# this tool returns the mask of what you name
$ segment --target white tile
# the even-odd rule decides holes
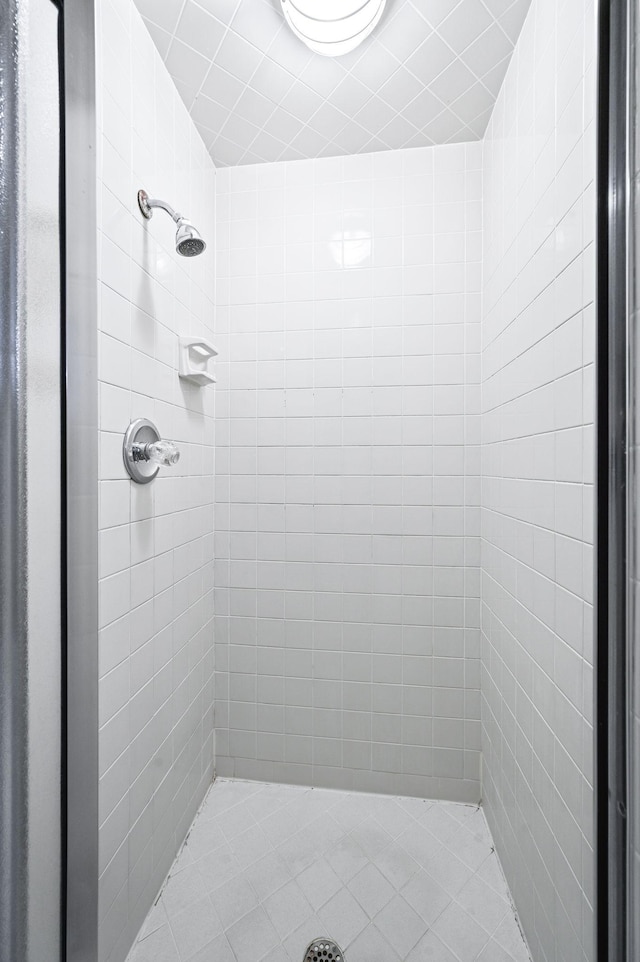
[[[223,845],[225,841],[225,837],[219,825],[215,821],[209,820],[198,820],[189,835],[187,842],[188,847],[201,856],[207,854]]]
[[[219,935],[201,949],[188,960],[188,962],[235,962],[235,957],[233,952],[225,935]]]
[[[451,902],[451,898],[432,877],[422,871],[413,876],[401,890],[402,896],[421,918],[431,925]]]
[[[316,911],[338,892],[343,883],[330,866],[325,857],[321,858],[306,869],[297,877],[297,882],[311,905]]]
[[[392,946],[387,942],[373,924],[369,924],[356,938],[349,947],[349,958],[355,962],[396,962],[400,958]]]
[[[426,934],[411,951],[407,957],[406,962],[423,962],[423,960],[432,960],[435,962],[457,962],[457,958],[436,935],[431,929]]]
[[[368,917],[347,889],[342,889],[334,896],[318,911],[318,915],[327,930],[346,951],[348,947],[354,939],[368,924]]]
[[[376,867],[370,863],[355,876],[348,884],[348,888],[370,917],[374,918],[377,914],[391,899],[395,895],[395,890]]]
[[[321,920],[316,916],[312,916],[302,924],[296,928],[292,934],[285,939],[283,946],[290,962],[297,962],[303,955],[305,950],[311,941],[319,936],[317,935],[322,932],[323,926]]]
[[[263,904],[278,934],[282,940],[309,917],[313,914],[312,909],[300,888],[295,881],[290,881],[264,900]]]
[[[396,895],[375,918],[375,925],[380,931],[388,942],[394,947],[401,957],[405,957],[424,934],[428,926],[426,921],[420,918],[401,895]]]
[[[350,881],[360,870],[366,866],[368,860],[359,846],[349,837],[345,837],[337,846],[328,853],[327,858],[328,863],[337,875],[345,882]]]
[[[498,927],[494,933],[494,940],[498,942],[516,962],[528,962],[529,955],[526,944],[523,939],[520,928],[516,920],[510,912]]]
[[[478,962],[512,962],[514,957],[509,953],[498,943],[491,939],[478,956]]]
[[[202,878],[196,867],[192,865],[181,871],[170,876],[167,883],[162,892],[162,901],[170,921],[176,916],[185,910],[192,902],[202,899],[206,893]]]
[[[475,958],[486,944],[488,940],[488,935],[463,909],[452,903],[439,917],[433,925],[433,932],[459,957]]]
[[[227,844],[196,860],[195,865],[204,882],[206,891],[209,892],[219,887],[224,883],[240,874],[240,869]]]
[[[245,869],[245,876],[256,893],[260,901],[264,900],[268,895],[281,888],[290,878],[290,874],[284,862],[276,853],[272,852],[262,857]],[[302,882],[302,876],[298,876],[298,881],[309,901],[309,894]]]
[[[392,844],[386,848],[373,859],[374,863],[397,890],[401,888],[416,874],[420,871],[420,866],[405,849],[398,845]]]
[[[219,918],[213,910],[211,901],[208,897],[192,904],[187,909],[171,918],[170,927],[181,959],[189,959],[222,933],[222,926]]]
[[[246,831],[234,837],[230,842],[230,847],[233,854],[242,869],[252,864],[262,857],[270,853],[272,849],[270,844],[259,826],[253,826]]]
[[[259,907],[250,912],[228,929],[226,933],[234,953],[238,962],[253,962],[253,960],[262,958],[279,942],[277,934],[272,924],[269,920],[263,908]]]
[[[225,31],[224,25],[192,0],[187,1],[177,25],[177,30],[180,40],[199,53],[209,59],[214,57]]]
[[[257,898],[251,886],[241,875],[236,878],[229,880],[219,887],[211,890],[211,901],[225,929],[229,927],[257,906]]]

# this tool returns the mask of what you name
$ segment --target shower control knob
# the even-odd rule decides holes
[[[125,467],[131,479],[137,483],[146,484],[155,478],[161,466],[168,467],[174,466],[180,458],[180,453],[177,447],[173,442],[161,439],[157,427],[150,421],[142,418],[131,422],[125,434],[123,444],[123,459]]]
[[[180,453],[178,449],[174,443],[169,441],[162,440],[155,442],[149,442],[141,444],[133,444],[132,449],[133,460],[137,462],[144,461],[150,462],[162,466],[173,466],[179,461]]]

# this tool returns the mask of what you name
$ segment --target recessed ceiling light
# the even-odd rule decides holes
[[[293,32],[313,51],[322,55],[331,57],[340,56],[353,50],[373,31],[380,20],[386,4],[386,0],[281,0],[284,15]]]

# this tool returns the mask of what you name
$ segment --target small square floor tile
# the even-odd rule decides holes
[[[259,825],[253,825],[245,832],[240,833],[229,842],[229,847],[241,870],[245,869],[273,850],[271,845]]]
[[[205,883],[196,866],[192,865],[174,875],[170,875],[162,894],[162,901],[169,920],[180,913],[192,904],[206,896],[207,892]]]
[[[348,888],[371,919],[395,896],[395,889],[373,864],[368,864],[348,883]]]
[[[490,940],[477,958],[477,962],[514,962],[513,956],[506,951],[501,945],[492,939]]]
[[[421,870],[419,865],[404,848],[394,842],[374,858],[373,862],[397,890],[402,888],[411,878]]]
[[[194,866],[202,879],[206,890],[208,892],[228,882],[240,874],[240,868],[227,843],[222,847],[196,860]]]
[[[227,841],[230,841],[239,835],[245,832],[255,824],[255,820],[248,809],[242,805],[237,805],[216,817],[215,823],[222,831]]]
[[[517,921],[513,913],[508,913],[493,934],[493,939],[499,943],[509,954],[515,962],[528,962],[529,955]]]
[[[461,962],[432,931],[428,931],[412,950],[406,958],[405,962]],[[464,962],[474,962],[471,959]]]
[[[315,915],[309,918],[300,925],[288,936],[284,939],[283,946],[291,962],[302,962],[306,948],[312,940],[325,934],[323,922]]]
[[[475,876],[480,879],[501,896],[508,900],[508,891],[505,879],[496,853],[492,851],[488,857],[482,864]]]
[[[282,945],[278,945],[267,953],[260,962],[290,962],[289,958],[286,951]]]
[[[214,820],[196,819],[187,841],[187,850],[193,855],[195,853],[199,858],[224,845],[226,838],[219,824]]]
[[[427,863],[426,870],[450,896],[455,897],[458,893],[474,874],[472,870],[443,847],[434,858]]]
[[[193,903],[183,911],[171,919],[170,925],[173,936],[181,958],[184,960],[188,959],[222,933],[222,925],[209,898],[205,898]]]
[[[248,867],[244,872],[244,876],[254,890],[259,900],[263,900],[287,883],[291,878],[291,873],[283,861],[276,852],[270,852]]]
[[[394,840],[403,832],[412,828],[415,824],[415,819],[392,798],[380,798],[373,807],[373,818]]]
[[[392,945],[403,959],[426,932],[428,926],[424,919],[421,919],[401,895],[396,895],[375,918],[374,923],[388,942]]]
[[[373,924],[369,924],[355,939],[349,947],[348,962],[400,962],[399,957],[395,951],[384,938],[379,931]]]
[[[323,857],[299,874],[297,880],[305,896],[313,908],[317,910],[342,888],[342,881],[330,866],[327,860]]]
[[[365,928],[369,921],[368,917],[352,895],[344,887],[318,911],[318,915],[325,926],[325,931],[327,935],[335,939],[345,951],[358,934]]]
[[[266,914],[264,909],[260,906],[244,916],[227,930],[226,934],[238,962],[254,962],[258,959],[262,959],[267,953],[278,945],[280,941],[275,929]]]
[[[408,829],[400,835],[397,841],[411,856],[423,868],[443,850],[443,846],[437,837],[420,825],[416,825],[412,828]]]
[[[263,905],[281,939],[283,939],[309,917],[315,913],[304,896],[296,881],[292,880],[273,894],[264,900]]]
[[[489,940],[488,934],[457,904],[451,903],[439,917],[433,925],[433,931],[458,958],[474,960]]]
[[[477,871],[488,856],[488,844],[478,835],[468,831],[465,826],[462,826],[453,838],[449,840],[448,847],[460,860],[475,872]]]
[[[187,962],[236,962],[233,952],[225,935],[223,934],[214,939],[187,960]]]
[[[434,804],[423,815],[420,820],[422,826],[426,829],[443,844],[447,844],[460,829],[460,822],[448,811],[439,805]]]
[[[220,919],[225,930],[253,909],[258,906],[258,900],[252,887],[244,876],[238,876],[211,892],[211,901]]]
[[[431,926],[452,900],[449,896],[428,873],[422,871],[412,877],[401,892],[408,904]]]
[[[490,935],[494,932],[510,910],[508,902],[491,889],[476,875],[471,878],[458,894],[456,900],[469,915]]]
[[[389,845],[392,840],[390,835],[373,819],[367,819],[364,823],[352,830],[351,836],[369,859],[373,858]]]
[[[327,855],[327,861],[343,882],[348,882],[363,868],[367,865],[369,860],[356,842],[351,837],[347,836],[332,849]]]

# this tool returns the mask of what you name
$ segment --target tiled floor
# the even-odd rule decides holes
[[[482,810],[475,806],[218,779],[212,787],[157,904],[151,911],[129,962],[303,962],[304,949],[312,938],[326,934],[344,948],[346,962],[526,962],[529,956],[509,902],[507,890]]]

